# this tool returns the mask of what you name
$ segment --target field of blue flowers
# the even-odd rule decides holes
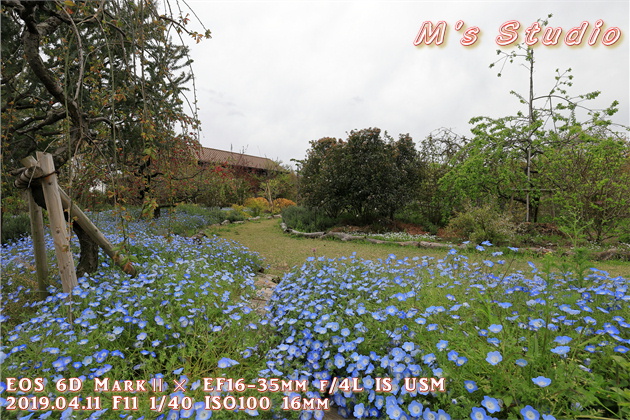
[[[442,260],[424,257],[400,259],[393,255],[371,262],[351,256],[332,260],[312,257],[285,275],[273,294],[264,316],[254,310],[251,301],[255,294],[254,278],[263,261],[240,245],[217,237],[192,239],[167,233],[170,224],[203,225],[203,217],[180,213],[154,222],[129,222],[121,233],[117,217],[107,212],[92,216],[113,243],[126,246],[141,273],[135,278],[128,277],[103,256],[100,272],[80,279],[70,304],[57,279],[46,301],[37,301],[31,290],[36,284],[30,239],[24,239],[2,247],[2,331],[0,358],[3,379],[0,388],[1,417],[24,419],[137,419],[280,418],[323,419],[324,411],[312,403],[326,399],[346,418],[435,419],[499,419],[630,418],[630,293],[628,280],[593,269],[588,274],[554,273],[532,264],[529,272],[503,273],[510,259],[487,243],[477,247],[488,258],[478,265],[453,249]],[[137,393],[119,392],[115,395],[138,397],[138,410],[113,409],[111,393],[93,391],[95,379],[164,381],[164,389]],[[283,392],[204,390],[203,378],[231,378],[249,384],[269,383],[257,378],[306,381],[308,390],[285,388]],[[43,378],[43,391],[10,391],[6,378]],[[205,397],[232,397],[244,406],[221,410],[206,410]],[[79,392],[59,392],[70,378],[80,378],[85,387]],[[445,389],[426,389],[422,381],[411,378],[432,378]],[[293,401],[292,410],[282,410],[286,401]],[[58,404],[54,410],[44,406],[49,402]],[[253,399],[261,402],[257,408],[248,403]],[[350,387],[344,378],[357,378]],[[91,412],[77,409],[91,404]],[[336,377],[340,386],[329,388]],[[167,404],[156,407],[165,395]],[[183,393],[174,383],[185,384]],[[267,397],[270,407],[261,407]]]

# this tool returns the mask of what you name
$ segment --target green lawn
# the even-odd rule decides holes
[[[407,247],[403,247],[396,244],[373,244],[365,242],[343,242],[339,240],[327,239],[312,239],[296,237],[283,233],[280,227],[280,221],[276,219],[262,219],[241,224],[233,224],[219,227],[215,226],[208,228],[205,232],[237,241],[262,256],[268,266],[267,272],[276,276],[281,276],[295,266],[303,264],[306,259],[311,256],[333,258],[344,256],[349,256],[354,252],[358,257],[371,260],[384,259],[390,254],[394,254],[400,258],[420,256],[429,256],[437,258],[444,258],[449,249],[434,249]],[[531,261],[542,269],[545,263],[542,257],[530,254],[521,256],[517,253],[515,258],[511,255],[505,255],[506,264],[493,271],[497,274],[502,274],[508,271],[522,270],[528,272],[532,269],[526,262]],[[594,267],[608,272],[612,276],[621,276],[628,277],[630,273],[630,263],[626,262],[612,261],[601,262],[589,261],[588,267]],[[480,254],[472,250],[463,253],[469,256],[472,262],[480,262],[487,258],[487,253]],[[569,259],[557,257],[552,259],[554,264],[566,263],[572,269],[574,265]],[[553,271],[559,271],[556,267]]]

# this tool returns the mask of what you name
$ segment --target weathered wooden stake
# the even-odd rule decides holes
[[[48,270],[46,250],[44,235],[44,227],[42,210],[35,202],[30,189],[24,191],[25,197],[29,205],[30,220],[32,237],[36,264],[38,288],[38,293],[42,300],[48,296],[47,288],[49,284],[48,279]]]
[[[62,281],[63,292],[68,293],[70,299],[72,289],[78,285],[72,253],[70,247],[70,240],[68,226],[64,217],[61,199],[54,165],[52,155],[37,151],[36,156],[44,175],[41,183],[48,212],[53,240],[58,263],[60,276]]]

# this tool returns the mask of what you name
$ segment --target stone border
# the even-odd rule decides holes
[[[284,233],[288,233],[296,236],[314,239],[334,238],[339,239],[342,241],[351,241],[362,240],[370,243],[379,244],[396,244],[400,246],[406,246],[422,248],[458,248],[463,249],[467,246],[463,244],[459,245],[438,243],[423,241],[405,241],[401,242],[391,241],[387,241],[369,238],[362,236],[353,235],[341,232],[316,232],[308,233],[297,231],[288,227],[283,221],[281,227]]]
[[[216,224],[209,225],[210,227],[213,226],[219,226],[231,224],[240,224],[244,223],[248,221],[260,220],[262,216],[258,216],[254,217],[251,217],[244,220],[240,221],[231,222],[227,219],[220,223]],[[276,214],[274,215],[266,216],[265,218],[267,219],[280,218],[282,217],[281,214]]]

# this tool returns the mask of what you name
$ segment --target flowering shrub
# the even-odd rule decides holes
[[[463,211],[449,221],[447,228],[452,234],[465,238],[476,244],[484,241],[488,241],[502,245],[508,244],[515,239],[515,234],[516,228],[510,216],[496,209],[491,205],[486,205],[479,207],[474,207],[468,204]]]
[[[263,197],[258,197],[254,198],[249,198],[244,201],[244,206],[250,210],[251,214],[255,217],[260,216],[260,214],[266,211],[269,211],[270,207],[269,201]]]
[[[278,198],[274,200],[273,199],[272,208],[274,213],[282,212],[282,211],[288,207],[292,206],[296,206],[295,202],[291,200],[283,198]]]
[[[130,223],[127,230],[128,249],[138,261],[140,275],[132,280],[105,261],[97,275],[81,278],[69,305],[57,279],[46,301],[28,301],[21,310],[2,304],[0,355],[3,377],[45,378],[44,392],[9,393],[6,383],[0,383],[0,406],[6,406],[8,396],[59,396],[54,385],[63,378],[80,377],[86,384],[80,398],[102,396],[103,407],[95,411],[21,409],[9,412],[0,407],[1,418],[40,419],[128,418],[207,419],[214,414],[203,407],[204,396],[269,397],[271,411],[248,409],[214,412],[216,418],[323,418],[323,410],[283,411],[282,398],[301,396],[295,392],[203,392],[200,379],[208,377],[244,378],[245,383],[257,383],[257,377],[308,380],[308,391],[299,390],[303,398],[330,398],[342,415],[355,418],[428,419],[544,419],[586,417],[630,418],[628,369],[630,296],[627,280],[595,269],[583,280],[572,274],[541,273],[532,263],[532,273],[495,274],[505,263],[499,251],[477,265],[452,249],[444,259],[421,258],[397,259],[393,254],[383,260],[310,258],[285,276],[273,294],[264,320],[250,307],[258,259],[238,244],[215,238],[156,237],[161,221]],[[29,238],[2,247],[2,302],[20,302],[31,295],[27,279],[34,276]],[[110,394],[93,391],[95,378],[165,380],[164,390],[141,394],[139,411],[113,411]],[[112,242],[121,244],[110,213],[93,216]],[[149,397],[165,395],[176,402],[161,412],[149,408]],[[332,378],[357,378],[352,387],[329,387]],[[189,379],[183,392],[174,389],[173,380]],[[435,378],[435,389],[426,390],[420,378]],[[176,405],[188,397],[197,402],[188,409]],[[476,249],[487,253],[488,243]],[[71,309],[73,322],[66,317]]]

